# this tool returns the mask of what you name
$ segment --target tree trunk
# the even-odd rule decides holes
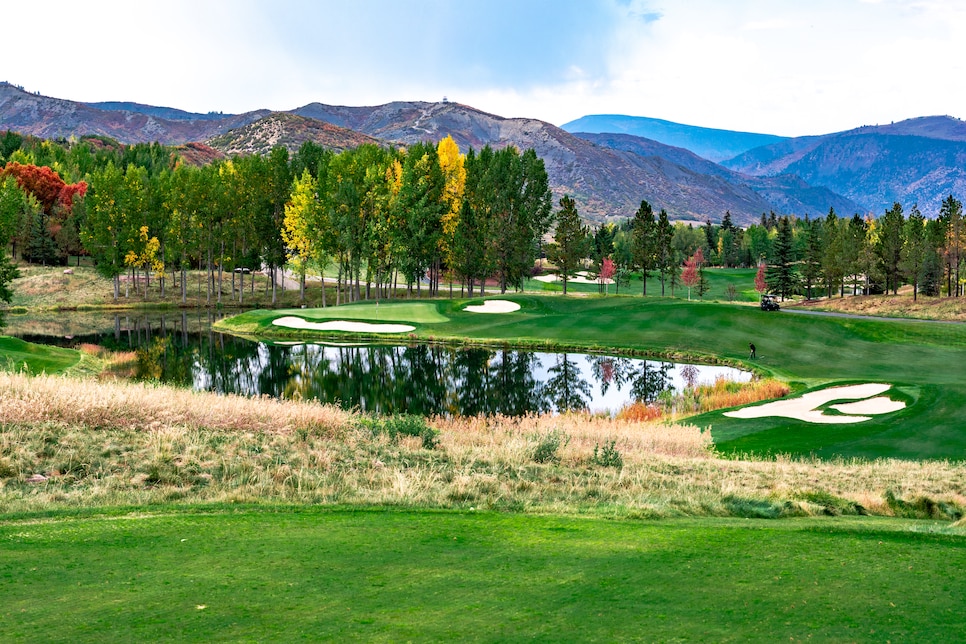
[[[272,305],[274,308],[277,304],[277,269],[273,264],[271,267],[271,278],[272,300]],[[283,279],[284,281],[284,274]]]

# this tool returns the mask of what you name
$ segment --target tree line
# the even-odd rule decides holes
[[[833,208],[825,217],[762,214],[760,222],[743,229],[735,225],[726,211],[720,226],[707,222],[702,226],[670,222],[664,208],[656,216],[651,205],[643,200],[633,218],[591,229],[580,221],[574,201],[563,197],[557,214],[554,243],[548,247],[548,255],[558,266],[566,290],[567,278],[588,267],[592,275],[610,277],[618,289],[630,282],[631,275],[640,275],[642,296],[647,294],[649,278],[659,280],[662,295],[680,286],[695,288],[700,296],[708,289],[702,268],[709,265],[725,267],[760,267],[764,284],[760,289],[786,298],[798,294],[810,299],[820,296],[896,293],[902,285],[912,285],[914,299],[920,295],[961,297],[966,289],[966,239],[962,203],[951,194],[943,201],[938,218],[927,220],[915,205],[906,213],[898,201],[880,217],[864,216],[839,217]]]
[[[302,278],[303,298],[306,271],[332,268],[337,274],[337,302],[390,295],[400,288],[436,296],[444,279],[458,282],[472,295],[490,280],[501,292],[520,287],[528,279],[552,220],[551,192],[544,164],[532,149],[485,147],[462,154],[451,138],[399,148],[365,145],[336,154],[308,141],[293,155],[278,146],[267,155],[240,156],[199,166],[185,163],[174,149],[156,144],[123,146],[96,136],[70,142],[42,141],[8,132],[0,138],[0,214],[9,233],[3,244],[28,262],[64,263],[67,257],[89,255],[100,273],[114,280],[114,296],[119,298],[123,274],[160,281],[162,292],[172,282],[186,302],[189,269],[203,269],[206,279],[198,284],[209,304],[221,302],[223,282],[230,276],[232,299],[244,301],[246,273],[266,267],[274,301],[281,268],[288,266]]]
[[[543,252],[561,274],[566,294],[568,279],[584,269],[621,289],[638,275],[643,296],[658,283],[662,295],[684,286],[704,294],[703,266],[762,267],[767,290],[783,297],[895,292],[904,284],[912,284],[914,295],[963,295],[964,237],[961,202],[949,195],[936,219],[927,220],[914,205],[907,214],[898,202],[881,216],[840,217],[832,210],[824,217],[762,215],[759,223],[741,229],[726,212],[720,224],[691,225],[670,222],[666,211],[643,201],[632,219],[590,228],[580,219],[575,200],[564,196],[554,212],[546,169],[533,150],[482,148],[461,153],[452,138],[395,149],[368,145],[336,153],[308,141],[294,154],[279,146],[266,155],[239,156],[202,165],[186,163],[181,149],[155,144],[122,145],[106,137],[88,136],[69,141],[42,140],[7,131],[0,139],[0,247],[31,262],[61,264],[69,257],[89,255],[100,273],[113,280],[115,298],[152,278],[187,299],[189,270],[201,270],[196,287],[209,304],[221,303],[226,279],[232,299],[243,304],[249,271],[266,268],[273,304],[284,266],[299,276],[303,296],[308,271],[336,273],[336,302],[391,296],[400,290],[437,296],[443,283],[458,283],[462,294],[482,294],[488,281],[502,292],[522,288]],[[0,256],[0,300],[15,270],[5,253]]]

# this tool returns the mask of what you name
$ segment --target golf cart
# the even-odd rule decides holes
[[[780,310],[780,306],[775,295],[762,294],[761,299],[760,306],[762,311],[776,311]]]

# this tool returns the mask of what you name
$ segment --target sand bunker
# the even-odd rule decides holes
[[[369,333],[402,333],[416,330],[413,326],[401,324],[378,324],[340,320],[335,320],[323,322],[311,322],[299,317],[291,316],[285,316],[273,320],[272,324],[288,328],[324,331],[339,331]]]
[[[520,305],[514,302],[503,300],[487,300],[481,305],[473,305],[464,307],[464,311],[479,313],[507,313],[514,312],[520,309]]]
[[[568,283],[595,284],[601,283],[596,279],[588,278],[588,273],[585,271],[581,271],[568,279]],[[559,275],[553,274],[551,275],[544,275],[535,277],[534,280],[549,283],[560,281],[563,282]],[[614,279],[608,279],[603,281],[606,284],[614,284]]]
[[[868,414],[876,415],[897,411],[905,407],[905,403],[881,395],[891,388],[890,384],[870,383],[868,384],[834,387],[808,393],[798,398],[776,401],[762,405],[747,407],[735,411],[725,412],[726,416],[745,419],[759,418],[776,416],[822,424],[844,424],[862,422],[872,419]],[[832,405],[831,408],[846,415],[827,415],[817,408],[835,400],[856,400],[856,402]]]
[[[852,403],[847,403],[832,405],[831,408],[845,414],[880,414],[893,412],[905,408],[905,403],[901,401],[894,401],[887,397],[876,397]]]

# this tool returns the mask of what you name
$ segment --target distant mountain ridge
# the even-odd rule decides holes
[[[312,103],[284,113],[259,110],[242,114],[201,114],[128,102],[83,103],[31,94],[9,83],[0,83],[0,127],[46,138],[63,138],[88,134],[104,135],[125,143],[154,142],[181,146],[198,163],[225,154],[263,152],[278,144],[295,151],[307,139],[337,151],[364,143],[409,145],[417,141],[437,141],[450,134],[464,150],[483,146],[533,148],[545,161],[555,198],[568,193],[576,199],[582,216],[598,221],[631,216],[643,198],[677,218],[719,221],[726,211],[742,226],[758,220],[762,212],[820,214],[833,207],[842,214],[880,212],[897,200],[908,206],[917,201],[926,216],[934,216],[940,200],[949,193],[962,197],[966,190],[966,123],[950,117],[926,117],[821,136],[789,138],[693,127],[642,117],[607,116],[623,128],[644,124],[684,136],[688,145],[675,146],[624,132],[575,134],[537,119],[499,117],[459,103],[403,101],[368,107],[346,107]],[[718,164],[688,147],[703,143],[705,155],[716,155],[766,141]],[[590,122],[579,118],[566,127]]]
[[[105,102],[85,103],[85,105],[99,110],[114,111],[124,111],[143,114],[173,121],[184,121],[203,120],[216,121],[239,116],[232,114],[224,114],[219,112],[199,113],[194,113],[170,107],[159,107],[130,102],[117,101],[115,102]]]
[[[386,140],[409,144],[419,141],[437,141],[450,134],[461,148],[514,145],[522,149],[532,147],[545,162],[555,198],[568,194],[574,197],[583,216],[596,221],[632,216],[644,199],[678,219],[718,220],[729,210],[737,223],[751,223],[775,206],[735,178],[738,174],[705,161],[688,167],[675,161],[675,155],[682,152],[697,160],[692,154],[653,142],[648,154],[641,154],[635,148],[606,145],[571,134],[551,124],[534,119],[500,117],[459,103],[394,102],[380,106],[362,107],[330,106],[315,102],[292,112],[350,128]],[[717,174],[708,172],[708,167],[718,167]]]
[[[839,212],[849,213],[861,210],[861,206],[855,202],[826,188],[811,186],[798,176],[786,174],[758,177],[741,174],[701,157],[686,149],[667,146],[648,139],[625,134],[599,134],[579,133],[576,135],[602,146],[629,151],[644,157],[653,156],[663,158],[699,174],[717,177],[739,189],[748,190],[756,194],[757,198],[768,206],[763,210],[774,209],[778,212],[819,215],[826,213],[831,206]]]
[[[774,135],[732,131],[680,124],[669,121],[646,117],[608,114],[606,115],[588,115],[562,125],[561,128],[572,133],[584,132],[594,134],[607,133],[628,134],[656,141],[667,145],[686,149],[710,161],[718,162],[735,157],[751,149],[780,142],[788,138]]]

